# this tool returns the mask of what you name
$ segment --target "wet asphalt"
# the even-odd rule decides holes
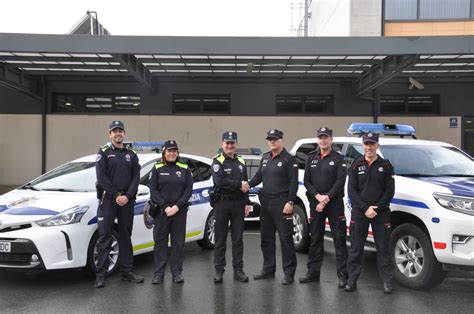
[[[83,313],[110,313],[245,313],[381,313],[385,312],[402,313],[474,313],[474,273],[457,271],[448,274],[448,278],[439,286],[429,291],[414,291],[395,284],[395,294],[385,296],[382,291],[382,284],[377,274],[375,254],[366,253],[364,260],[364,268],[356,292],[349,293],[337,288],[334,250],[331,242],[326,242],[326,251],[320,282],[307,284],[295,283],[289,286],[282,286],[281,254],[277,245],[277,273],[274,279],[255,281],[251,278],[249,283],[234,282],[231,264],[231,253],[228,248],[227,257],[228,267],[224,277],[224,284],[213,284],[213,251],[200,249],[195,243],[186,243],[184,270],[185,284],[174,284],[168,271],[163,285],[150,285],[153,269],[153,258],[150,253],[135,258],[136,271],[145,276],[145,284],[135,284],[121,281],[121,277],[117,274],[107,278],[105,289],[94,289],[93,279],[86,277],[81,270],[54,271],[30,274],[0,271],[0,312]],[[248,224],[244,238],[244,270],[250,276],[259,272],[262,262],[258,224]],[[305,274],[307,254],[297,254],[298,264],[296,279]]]

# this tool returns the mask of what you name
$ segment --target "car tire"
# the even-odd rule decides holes
[[[309,246],[309,227],[308,220],[303,209],[298,205],[295,204],[293,212],[293,223],[294,231],[293,236],[295,251],[298,252],[304,253],[308,252]]]
[[[392,233],[390,244],[391,259],[394,264],[394,278],[402,285],[409,288],[419,290],[424,290],[433,288],[437,286],[444,280],[447,272],[442,269],[442,264],[437,261],[433,251],[430,239],[421,228],[411,223],[406,223],[397,227]]]
[[[215,219],[214,210],[212,210],[207,217],[204,231],[204,235],[203,239],[197,241],[197,243],[201,248],[206,249],[213,249],[215,246]]]
[[[88,250],[87,261],[87,265],[85,269],[87,275],[91,276],[95,276],[96,270],[97,246],[99,235],[97,231],[91,239]],[[109,257],[113,263],[110,264],[106,276],[108,276],[116,272],[119,266],[118,260],[119,260],[118,234],[116,230],[112,230],[112,249],[109,255]]]

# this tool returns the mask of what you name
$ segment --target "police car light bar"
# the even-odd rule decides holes
[[[385,135],[406,136],[411,136],[415,138],[416,129],[412,125],[394,124],[370,123],[352,123],[347,130],[349,134],[355,135],[359,135],[365,133],[377,133]]]
[[[236,154],[243,155],[255,155],[257,156],[262,154],[262,150],[259,148],[237,148],[235,152]],[[221,148],[218,149],[218,154],[223,152],[223,149]]]
[[[162,150],[164,145],[164,141],[159,141],[157,142],[125,142],[124,145],[133,149],[133,150],[140,151],[153,151],[158,152]]]

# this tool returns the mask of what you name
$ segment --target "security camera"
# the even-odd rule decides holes
[[[408,78],[410,84],[409,89],[412,90],[414,86],[415,87],[420,90],[424,89],[424,85],[417,80],[411,77]]]

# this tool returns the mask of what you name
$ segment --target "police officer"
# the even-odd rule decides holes
[[[235,154],[237,146],[237,132],[224,132],[222,136],[222,148],[223,152],[214,157],[212,164],[212,175],[214,183],[215,213],[215,230],[216,242],[214,250],[214,262],[216,274],[214,278],[214,283],[222,283],[226,264],[225,256],[226,248],[226,244],[229,222],[231,231],[234,279],[241,282],[248,282],[248,277],[243,270],[243,244],[244,216],[248,215],[250,207],[248,192],[249,188],[246,183],[247,179],[247,172],[244,159],[240,156]]]
[[[304,181],[310,205],[310,229],[311,239],[307,264],[308,270],[305,276],[299,279],[300,283],[306,283],[315,281],[319,281],[321,268],[324,254],[324,244],[325,222],[328,217],[330,226],[336,254],[337,266],[337,274],[339,278],[339,287],[344,288],[347,283],[347,271],[346,266],[347,258],[346,235],[346,221],[344,213],[344,206],[343,199],[347,170],[345,161],[343,156],[332,149],[332,137],[333,131],[326,127],[322,127],[317,130],[317,138],[318,150],[309,154],[305,168]]]
[[[186,164],[179,162],[179,155],[177,143],[173,140],[169,140],[164,143],[164,149],[162,153],[162,161],[156,163],[152,170],[149,184],[151,196],[153,202],[156,210],[154,210],[155,220],[153,232],[154,240],[154,257],[155,269],[152,281],[152,284],[163,284],[164,274],[168,258],[168,237],[171,241],[170,265],[174,283],[184,283],[184,278],[182,274],[183,267],[187,212],[188,206],[188,202],[192,194],[193,183],[192,174],[190,170]]]
[[[367,133],[362,135],[364,156],[354,162],[349,170],[348,194],[352,204],[350,228],[351,246],[349,250],[348,265],[349,278],[345,290],[350,292],[357,288],[357,281],[361,272],[364,247],[368,232],[369,224],[371,224],[376,247],[378,271],[384,283],[384,293],[392,293],[393,266],[389,252],[389,246],[391,231],[391,217],[389,205],[394,195],[395,187],[393,176],[393,168],[390,162],[377,155],[378,143],[378,133]]]
[[[95,287],[100,288],[105,287],[105,277],[108,267],[112,238],[111,234],[114,227],[114,222],[117,217],[118,223],[119,264],[123,280],[138,283],[143,282],[144,278],[133,271],[133,252],[131,238],[134,216],[134,205],[140,178],[140,167],[138,157],[134,151],[124,146],[125,131],[123,121],[113,121],[109,127],[109,136],[111,143],[101,147],[98,153],[96,163],[96,172],[101,199],[97,214],[99,235],[98,244],[98,261],[97,265]]]
[[[255,280],[273,278],[276,270],[275,251],[275,231],[277,230],[280,238],[282,253],[282,260],[284,276],[281,284],[288,285],[293,283],[297,262],[293,240],[293,210],[298,187],[298,166],[295,157],[288,153],[283,146],[283,132],[279,130],[273,129],[268,131],[266,139],[271,150],[263,155],[257,172],[248,184],[253,187],[263,182],[263,187],[259,194],[262,207],[260,215],[261,241],[261,247],[264,259],[262,271],[258,274],[254,275]]]

